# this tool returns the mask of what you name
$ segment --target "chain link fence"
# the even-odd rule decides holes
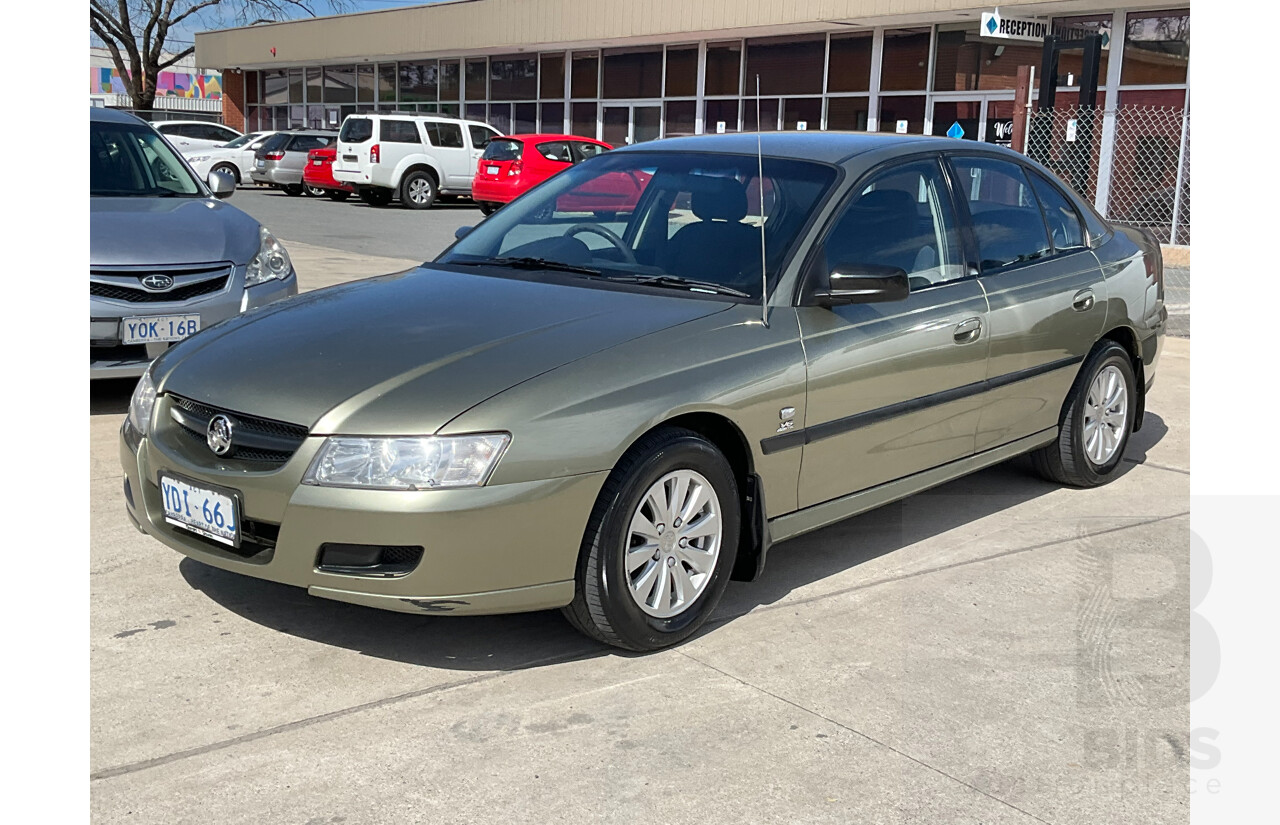
[[[1141,228],[1162,243],[1185,245],[1190,244],[1190,118],[1182,107],[1120,106],[1113,110],[1082,106],[1039,110],[1028,115],[1026,154],[1054,171],[1087,200],[1098,205],[1104,216],[1117,222]]]

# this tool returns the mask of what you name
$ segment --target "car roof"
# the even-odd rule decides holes
[[[215,121],[195,120],[166,120],[164,121],[157,121],[152,124],[157,126],[164,125],[215,125],[234,130],[233,128],[221,123]]]
[[[119,123],[148,125],[146,122],[130,113],[108,108],[98,107],[91,107],[91,122]]]
[[[897,148],[915,150],[927,148],[944,148],[941,144],[964,144],[968,146],[982,146],[972,141],[961,141],[938,137],[857,132],[748,132],[677,137],[620,147],[615,152],[651,151],[681,151],[755,155],[758,143],[762,153],[771,157],[840,163],[856,155],[877,150]]]
[[[586,142],[604,146],[610,145],[594,138],[558,133],[524,133],[520,134],[503,135],[493,140],[506,139],[535,142],[542,141],[560,140]]]

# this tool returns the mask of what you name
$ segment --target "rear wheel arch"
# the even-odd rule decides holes
[[[425,172],[433,178],[437,189],[439,188],[441,177],[438,169],[428,163],[421,161],[412,161],[402,169],[397,177],[397,189],[406,177],[414,172],[421,171]]]
[[[1136,381],[1135,392],[1137,399],[1133,431],[1137,432],[1141,428],[1145,411],[1145,374],[1141,348],[1138,337],[1132,329],[1126,326],[1117,326],[1108,331],[1101,337],[1099,344],[1108,341],[1112,341],[1120,345],[1129,355]]]

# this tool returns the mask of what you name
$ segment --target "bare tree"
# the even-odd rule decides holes
[[[165,47],[173,29],[196,15],[218,12],[221,17],[242,25],[273,21],[298,16],[316,16],[314,0],[90,0],[90,30],[107,48],[132,100],[134,108],[148,110],[153,109],[160,72],[193,53],[194,45],[173,53],[166,53]],[[327,11],[344,12],[352,5],[347,0],[327,0]]]

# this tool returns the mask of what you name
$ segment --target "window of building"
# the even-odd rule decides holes
[[[836,130],[866,131],[868,125],[869,107],[869,99],[865,97],[833,97],[828,99],[827,122],[827,130]]]
[[[571,134],[595,138],[597,133],[597,103],[576,103],[572,104]]]
[[[268,104],[280,104],[288,102],[288,78],[286,70],[271,70],[263,72],[264,92],[263,101]]]
[[[537,68],[537,58],[518,56],[493,57],[489,65],[490,98],[494,100],[533,100],[537,98],[538,89]]]
[[[984,272],[1008,265],[1039,259],[1049,254],[1051,248],[1044,221],[1038,202],[1021,167],[1015,163],[991,158],[958,157],[951,159],[958,176],[958,194],[967,200]]]
[[[1058,18],[1053,21],[1054,30],[1072,36],[1081,32],[1094,33],[1103,25],[1110,26],[1112,19],[1111,14],[1103,15],[1062,18]],[[1083,50],[1072,50],[1059,53],[1059,77],[1071,76],[1075,82],[1070,85],[1078,85],[1083,61]],[[1098,81],[1099,86],[1105,84],[1107,75],[1110,49],[1100,50],[1100,57]],[[1038,67],[1041,60],[1037,59],[1032,63]],[[1113,37],[1119,36],[1117,32],[1112,32]]]
[[[1011,41],[1004,43],[981,39],[976,22],[938,26],[933,87],[936,91],[1001,90],[1016,88],[1017,70],[1020,65],[1040,65],[1043,55],[1043,47]]]
[[[336,67],[330,66],[324,68],[323,84],[324,88],[324,102],[329,103],[354,103],[356,99],[355,66],[342,66]]]
[[[695,134],[696,124],[696,101],[670,101],[665,103],[665,137]]]
[[[592,52],[573,55],[572,62],[571,93],[573,98],[596,98],[598,94],[598,55]]]
[[[397,100],[396,92],[397,82],[397,68],[395,63],[383,63],[378,65],[377,88],[377,101],[393,103]]]
[[[741,43],[737,41],[723,43],[707,43],[705,82],[705,94],[709,96],[718,95],[739,95],[741,91]]]
[[[465,117],[470,120],[487,121],[488,117],[487,105],[483,103],[467,103],[465,109]]]
[[[681,46],[679,47],[669,47],[666,51],[665,86],[664,95],[668,97],[691,97],[697,95],[697,73],[698,51],[697,46]]]
[[[319,67],[305,69],[305,89],[307,102],[312,103],[319,103],[323,101],[322,82],[322,72],[320,68]]]
[[[744,94],[753,95],[756,90],[756,79],[758,74],[761,95],[805,94],[822,92],[825,51],[825,37],[804,36],[747,40],[746,84]]]
[[[760,99],[750,98],[744,100],[745,106],[743,114],[743,129],[748,132],[761,131],[777,131],[780,106],[780,100],[774,97]],[[757,122],[757,113],[760,118]]]
[[[707,100],[705,104],[706,110],[704,131],[710,133],[717,133],[719,129],[719,123],[724,123],[724,132],[737,132],[739,124],[739,109],[740,103],[738,99],[728,100]]]
[[[537,104],[532,102],[518,103],[513,105],[513,113],[510,133],[522,134],[535,132],[537,128],[536,118],[537,114]]]
[[[564,119],[565,109],[563,103],[557,102],[555,103],[543,103],[539,105],[539,120],[538,131],[546,133],[560,133],[564,131]]]
[[[466,60],[466,81],[465,90],[466,100],[485,100],[488,96],[487,91],[488,67],[486,58],[472,58]]]
[[[436,61],[400,63],[398,71],[400,101],[405,102],[435,101],[437,97],[438,79],[438,69]]]
[[[438,70],[439,98],[442,102],[447,101],[454,103],[460,100],[461,93],[460,62],[456,60],[439,61]]]
[[[603,54],[603,97],[609,99],[659,98],[662,93],[663,51],[658,50],[606,50]]]
[[[261,101],[260,94],[261,72],[245,71],[244,76],[245,104],[255,104]]]
[[[1133,13],[1127,14],[1121,81],[1122,85],[1173,84],[1186,83],[1189,54],[1190,17],[1188,10]]]
[[[288,83],[288,102],[293,103],[300,103],[304,102],[304,79],[302,69],[292,69],[287,71]]]
[[[884,40],[880,87],[882,91],[925,90],[927,86],[931,30],[926,28],[888,30],[884,31]]]
[[[925,96],[920,96],[882,96],[879,101],[880,107],[878,126],[880,132],[896,132],[898,121],[906,121],[906,134],[923,134],[924,118],[926,102]]]
[[[546,99],[560,99],[564,98],[565,63],[563,54],[547,54],[540,57],[539,97]]]
[[[817,130],[821,128],[822,98],[788,98],[783,100],[783,130],[793,131],[800,129],[803,123],[805,130]]]
[[[832,35],[830,45],[827,91],[838,92],[858,92],[869,91],[872,55],[872,34],[868,32],[843,35]]]
[[[372,102],[376,100],[376,82],[375,67],[371,64],[362,64],[357,67],[357,101],[362,102]]]

